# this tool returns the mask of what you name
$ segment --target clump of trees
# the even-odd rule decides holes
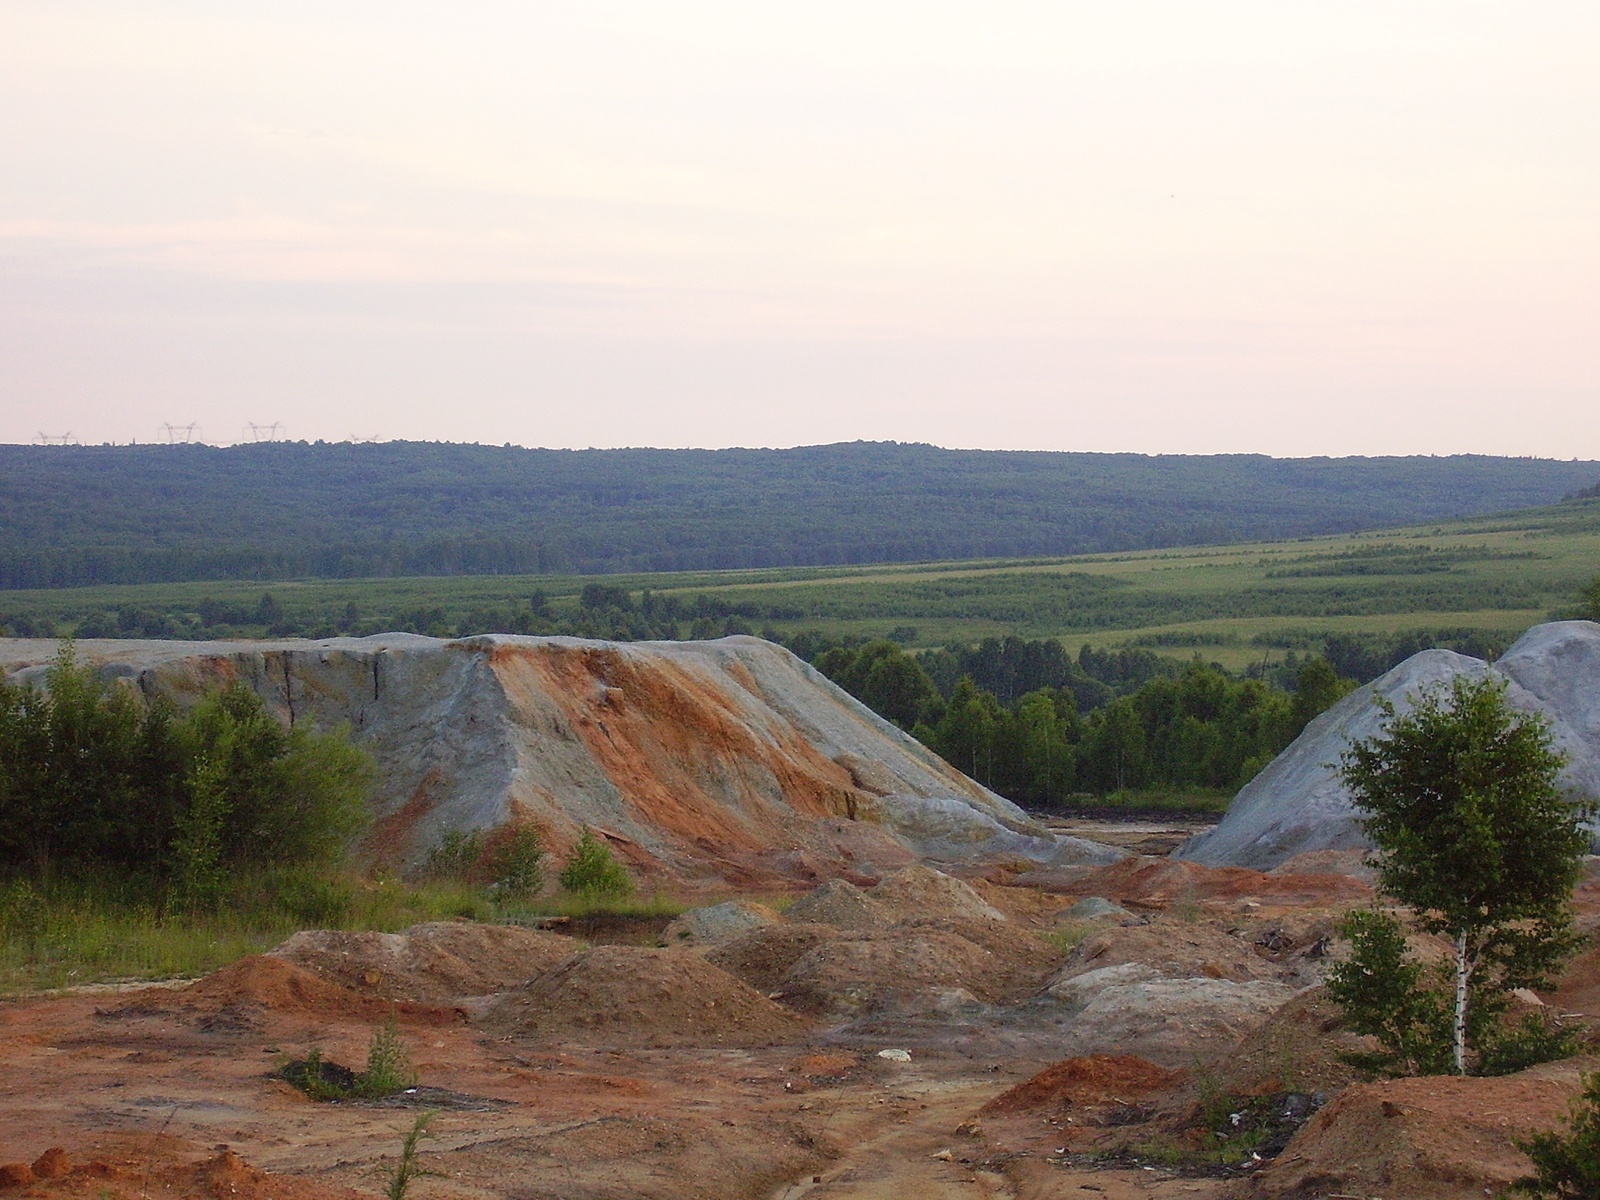
[[[1330,976],[1329,995],[1343,1007],[1350,1029],[1377,1038],[1381,1050],[1357,1057],[1358,1065],[1385,1074],[1503,1074],[1574,1053],[1574,1034],[1538,1011],[1510,1021],[1513,989],[1544,987],[1582,941],[1573,931],[1570,901],[1590,839],[1584,824],[1595,806],[1568,801],[1556,783],[1564,758],[1553,749],[1546,719],[1513,711],[1506,702],[1506,685],[1492,676],[1461,676],[1420,696],[1405,716],[1383,701],[1387,722],[1382,735],[1354,743],[1342,761],[1342,774],[1377,852],[1378,892],[1402,906],[1407,918],[1380,909],[1353,914],[1346,927],[1354,951]],[[1454,952],[1450,959],[1432,966],[1416,958],[1406,941],[1407,926],[1450,939]]]
[[[1579,592],[1579,618],[1600,622],[1600,574],[1590,580]]]
[[[64,877],[119,881],[136,899],[160,905],[205,906],[217,903],[241,875],[323,868],[338,861],[365,820],[375,770],[369,755],[349,744],[342,731],[326,733],[284,729],[250,690],[238,684],[216,692],[182,715],[163,702],[147,702],[77,661],[71,643],[66,643],[46,675],[46,687],[0,686],[0,872],[41,882]]]
[[[1075,662],[1056,641],[1007,638],[915,657],[890,640],[824,650],[814,660],[818,669],[876,711],[901,726],[968,775],[1015,801],[1040,806],[1061,805],[1075,795],[1149,789],[1225,789],[1240,786],[1293,740],[1310,720],[1354,687],[1319,656],[1300,665],[1293,693],[1196,661],[1184,666],[1141,649],[1099,653],[1086,647]],[[947,692],[936,683],[963,666],[978,672],[956,674]]]

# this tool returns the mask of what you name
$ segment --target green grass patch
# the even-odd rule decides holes
[[[1132,817],[1142,814],[1224,814],[1236,793],[1234,789],[1185,788],[1153,788],[1114,791],[1103,796],[1079,796],[1073,803],[1056,810],[1065,813],[1085,812],[1099,814],[1108,813]]]
[[[408,884],[392,879],[333,878],[255,879],[238,886],[213,910],[163,913],[128,902],[111,889],[77,881],[57,881],[44,885],[18,880],[0,885],[0,995],[12,996],[57,988],[109,982],[185,978],[206,974],[241,957],[268,950],[300,928],[394,931],[419,922],[452,918],[495,919],[496,909],[481,889],[455,884]]]

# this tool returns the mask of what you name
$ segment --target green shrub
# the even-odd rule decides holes
[[[479,830],[468,831],[452,830],[445,833],[438,844],[430,851],[424,867],[424,875],[429,879],[465,881],[472,876],[485,850],[483,832]]]
[[[392,1014],[388,1021],[374,1028],[369,1046],[366,1071],[358,1073],[322,1058],[320,1050],[312,1048],[304,1059],[288,1063],[279,1072],[280,1076],[303,1091],[309,1098],[319,1101],[335,1101],[357,1099],[380,1099],[416,1086],[417,1078],[395,1020]]]
[[[404,1043],[400,1037],[397,1023],[392,1014],[388,1021],[374,1029],[369,1045],[367,1068],[360,1078],[360,1091],[365,1097],[379,1098],[397,1093],[416,1085],[417,1077]]]
[[[1600,1196],[1600,1072],[1584,1078],[1585,1090],[1568,1115],[1566,1134],[1551,1131],[1535,1134],[1526,1139],[1515,1139],[1517,1147],[1532,1160],[1536,1174],[1517,1181],[1512,1190],[1551,1200],[1594,1200]]]
[[[562,887],[577,896],[616,898],[628,896],[634,891],[634,883],[626,868],[615,860],[608,844],[586,827],[580,839],[559,877]]]
[[[496,896],[512,899],[522,898],[538,891],[543,881],[542,865],[545,854],[542,837],[538,829],[531,825],[520,825],[506,831],[492,844],[485,858],[489,885]]]

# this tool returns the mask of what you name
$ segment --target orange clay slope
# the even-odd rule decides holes
[[[347,727],[380,764],[376,820],[367,848],[374,861],[413,866],[448,832],[535,821],[558,856],[591,826],[650,884],[757,887],[843,876],[870,880],[922,856],[949,861],[995,856],[1061,862],[1108,862],[1119,854],[1091,843],[1054,837],[1010,803],[970,780],[779,646],[746,636],[703,642],[612,643],[569,638],[485,636],[449,641],[399,633],[362,638],[268,642],[84,641],[77,653],[142,692],[186,705],[219,684],[239,680],[257,692],[286,724]],[[0,667],[17,679],[39,679],[56,646],[47,640],[0,640]]]

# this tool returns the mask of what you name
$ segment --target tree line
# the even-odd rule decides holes
[[[1552,503],[1593,482],[1598,464],[1484,456],[1280,459],[1256,455],[1181,456],[954,450],[900,443],[853,443],[779,450],[569,450],[395,442],[372,445],[279,443],[233,446],[0,446],[0,588],[50,588],[177,581],[525,574],[596,574],[1065,555],[1335,533]]]
[[[130,900],[156,905],[203,906],[215,903],[241,875],[315,870],[337,862],[363,824],[376,771],[369,755],[351,746],[342,733],[283,728],[253,692],[239,684],[210,695],[181,716],[166,702],[147,702],[78,662],[69,642],[48,670],[46,688],[0,684],[0,874],[41,879],[90,875],[117,881]]]
[[[1145,789],[1230,789],[1240,787],[1288,745],[1310,720],[1357,685],[1339,676],[1325,659],[1313,656],[1300,664],[1289,692],[1259,678],[1240,678],[1212,663],[1178,664],[1145,651],[1097,652],[1086,646],[1075,661],[1055,641],[1007,638],[915,656],[886,639],[858,647],[836,646],[816,655],[814,666],[850,693],[909,732],[969,776],[1016,802],[1042,807],[1060,806],[1085,793],[1100,795]],[[954,678],[945,689],[936,680]]]

